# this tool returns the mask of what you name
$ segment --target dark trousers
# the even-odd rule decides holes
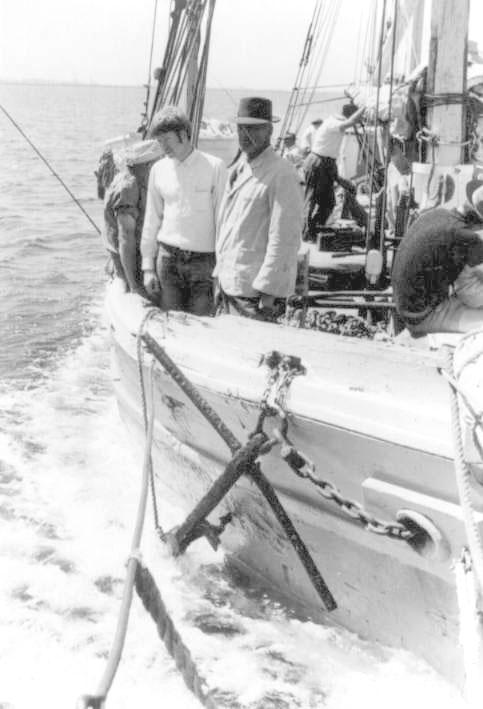
[[[307,241],[316,241],[317,233],[320,228],[324,226],[335,205],[334,183],[337,179],[337,170],[336,159],[320,156],[314,153],[310,153],[304,162],[305,186],[305,220],[303,238]]]
[[[161,288],[161,307],[165,310],[181,310],[197,315],[212,315],[214,310],[213,283],[212,275],[215,264],[215,254],[211,252],[201,252],[189,251],[165,244],[160,244],[157,260],[156,269]]]
[[[277,298],[274,303],[273,308],[259,308],[260,297],[244,297],[228,295],[220,289],[217,295],[217,314],[227,314],[236,315],[269,322],[273,322],[284,313],[286,301],[281,298]]]

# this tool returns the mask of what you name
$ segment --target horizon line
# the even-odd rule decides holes
[[[34,78],[17,79],[9,78],[0,78],[0,85],[11,84],[44,85],[77,86],[115,88],[146,88],[146,84],[142,83],[136,84],[107,83],[69,80],[38,79]],[[291,92],[291,88],[285,89],[271,88],[255,89],[243,86],[229,87],[228,88],[212,86],[207,86],[207,89],[220,91],[233,90],[268,91],[284,91]]]
[[[147,84],[128,84],[106,83],[79,81],[75,81],[27,78],[23,79],[0,78],[0,85],[29,85],[33,86],[37,85],[44,86],[48,85],[109,88],[134,88],[145,89]],[[220,91],[237,91],[262,92],[266,91],[271,92],[280,92],[289,93],[294,89],[290,88],[257,88],[242,86],[231,87],[207,86],[207,90]],[[326,93],[335,90],[329,85],[325,90],[322,86],[316,93]]]

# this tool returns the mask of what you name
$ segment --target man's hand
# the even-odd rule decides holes
[[[143,284],[148,296],[152,297],[157,296],[160,292],[160,286],[155,270],[145,270],[143,273]]]
[[[263,310],[263,309],[267,309],[268,310],[274,308],[275,296],[263,293],[260,293],[259,308]]]
[[[336,180],[336,181],[342,188],[350,193],[350,194],[355,195],[357,191],[356,187],[351,181],[346,179],[339,176],[338,176]]]

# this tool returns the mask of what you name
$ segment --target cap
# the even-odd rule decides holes
[[[157,140],[146,140],[135,143],[128,148],[125,153],[125,161],[128,166],[131,166],[154,161],[162,157],[163,152]]]

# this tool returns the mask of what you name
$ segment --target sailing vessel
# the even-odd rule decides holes
[[[481,572],[483,504],[479,430],[481,406],[474,399],[482,385],[482,334],[444,340],[455,357],[448,357],[437,338],[425,348],[374,340],[358,340],[311,330],[227,316],[203,318],[176,312],[162,312],[114,281],[107,286],[106,308],[112,336],[115,391],[122,417],[135,444],[143,449],[148,426],[154,490],[164,504],[174,503],[189,516],[169,537],[177,553],[200,534],[224,548],[227,561],[306,618],[344,625],[364,638],[413,651],[447,677],[462,685],[475,657],[460,643],[462,586],[483,581]],[[443,0],[433,7],[430,65],[432,105],[431,132],[440,138],[431,145],[429,170],[452,174],[458,183],[474,172],[461,160],[465,142],[465,99],[444,101],[441,96],[465,95],[468,0]],[[174,3],[169,40],[151,111],[146,110],[143,132],[160,104],[178,102],[186,91],[193,125],[201,125],[213,2]],[[187,88],[188,66],[201,59],[194,84]],[[481,631],[476,601],[470,613],[475,631]]]

